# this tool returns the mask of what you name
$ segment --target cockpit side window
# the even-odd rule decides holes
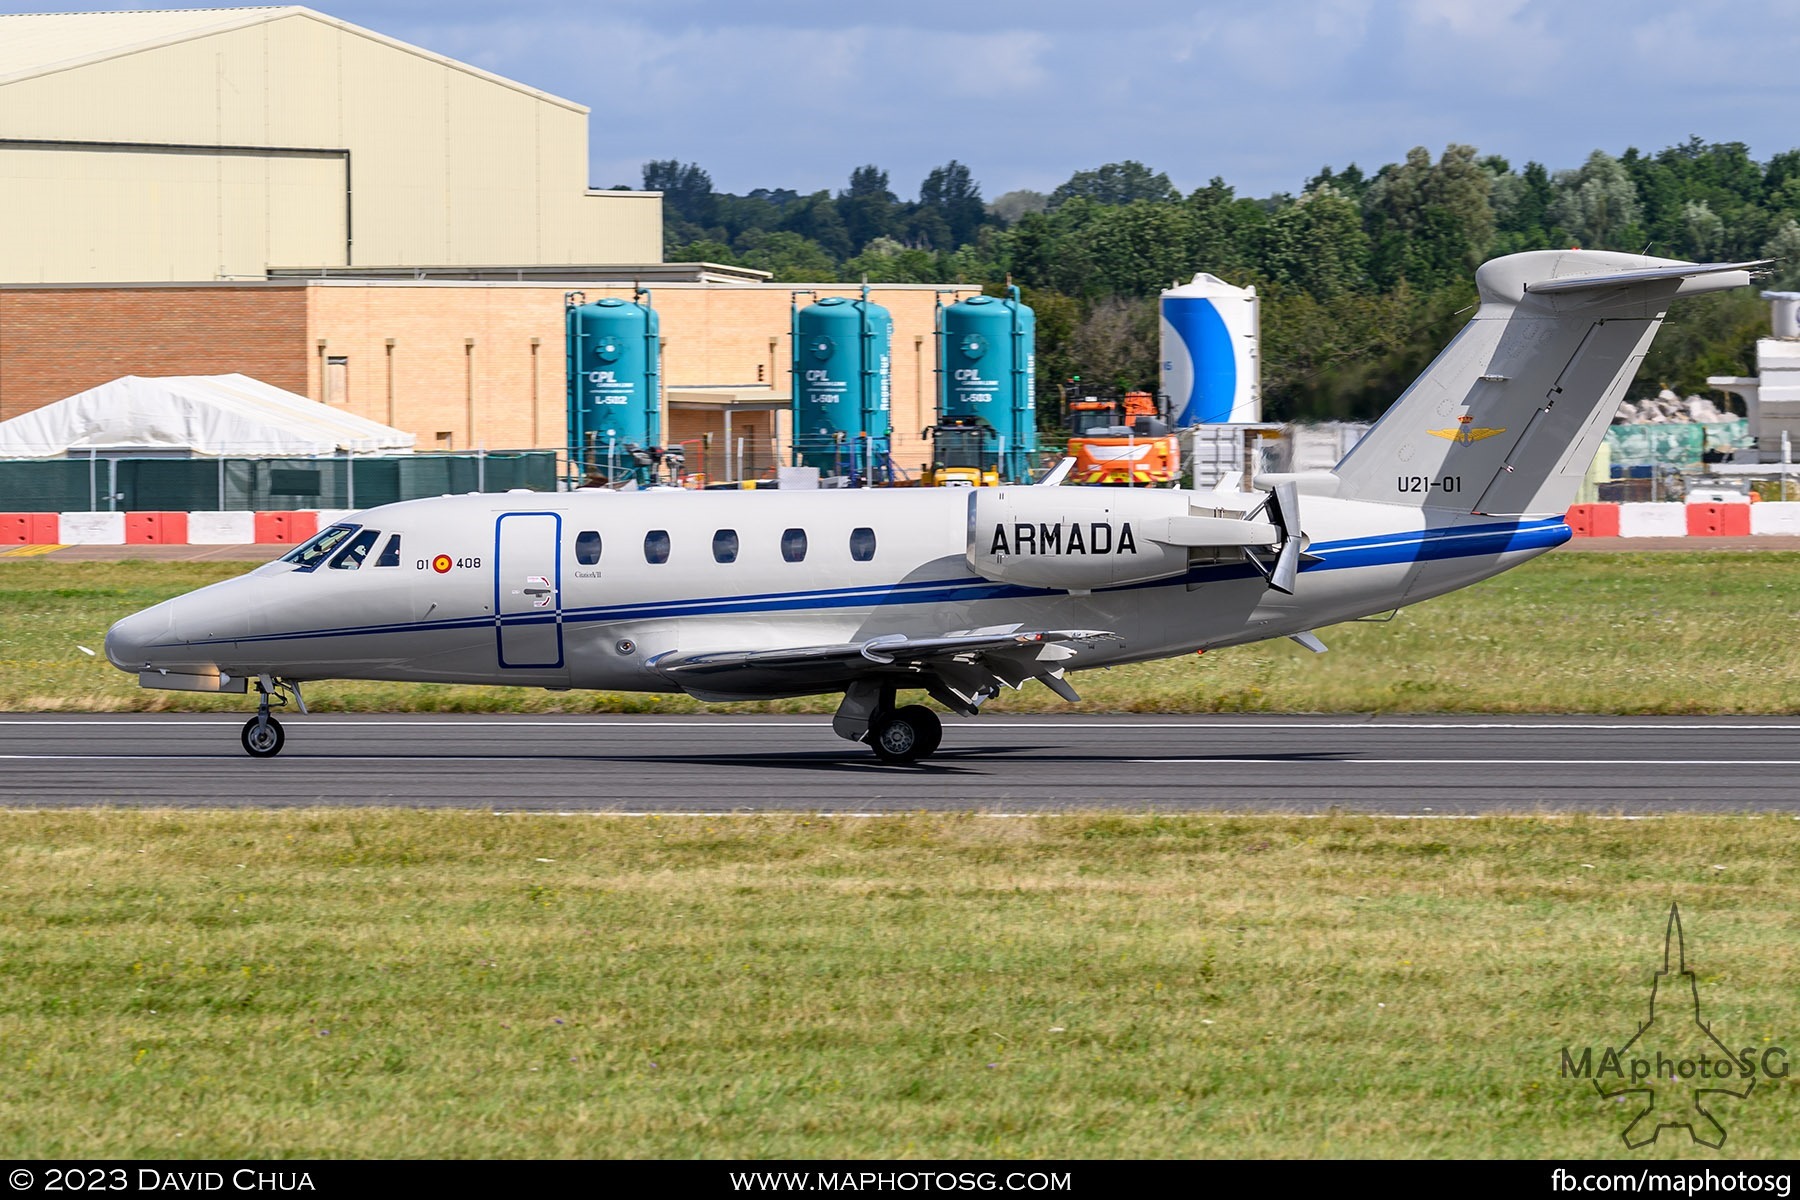
[[[360,568],[379,535],[377,530],[364,530],[353,537],[335,556],[330,563],[331,569],[342,570],[355,570]]]
[[[389,538],[375,565],[379,567],[398,567],[400,563],[401,535],[393,534]]]
[[[332,525],[282,557],[280,561],[295,564],[301,571],[311,571],[342,546],[344,542],[359,530],[360,525],[349,523]]]

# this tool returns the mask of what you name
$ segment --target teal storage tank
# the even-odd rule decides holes
[[[861,300],[831,295],[792,313],[794,461],[798,465],[817,467],[826,475],[848,475],[865,482],[888,478],[892,470],[889,456],[892,318],[888,310],[868,300],[866,290]]]
[[[977,295],[939,309],[939,419],[973,417],[989,427],[1004,480],[1025,483],[1033,476],[1038,447],[1035,401],[1035,313],[1020,301],[1017,288],[1012,286],[1006,299]]]
[[[568,381],[568,425],[570,457],[582,476],[598,471],[615,480],[633,469],[633,451],[660,445],[659,316],[649,304],[609,297],[593,303],[577,303],[575,292],[568,299],[566,314]]]

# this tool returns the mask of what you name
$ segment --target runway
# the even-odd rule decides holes
[[[885,767],[863,747],[836,739],[822,717],[327,715],[286,718],[287,749],[274,760],[252,760],[238,746],[242,715],[76,715],[0,716],[0,806],[27,808],[95,805],[235,808],[386,805],[528,812],[900,812],[920,809],[1031,813],[1101,808],[1134,811],[1352,811],[1415,816],[1538,811],[1620,813],[1768,810],[1800,813],[1800,718],[1072,716],[993,716],[946,723],[943,751],[921,767]]]

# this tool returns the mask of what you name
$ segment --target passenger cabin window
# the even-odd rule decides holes
[[[792,563],[802,562],[805,558],[807,550],[807,535],[803,529],[793,528],[784,531],[781,538],[781,552],[785,561]]]
[[[295,564],[301,571],[311,571],[341,547],[361,527],[355,524],[337,524],[329,527],[282,557],[280,561]]]
[[[378,530],[364,530],[356,535],[340,550],[330,563],[331,569],[344,570],[358,570],[379,536]]]
[[[716,561],[722,564],[734,563],[739,551],[739,539],[735,530],[723,529],[715,532],[712,544],[713,555]]]
[[[575,545],[575,553],[577,562],[583,565],[593,565],[598,563],[601,555],[602,544],[600,534],[596,531],[589,530],[578,533]]]
[[[665,530],[651,530],[644,537],[644,555],[647,562],[653,564],[662,564],[667,562],[670,554],[670,534]]]
[[[398,567],[400,563],[401,538],[400,534],[393,534],[389,539],[375,565],[379,567]]]
[[[858,527],[852,531],[850,538],[850,550],[852,558],[859,562],[867,562],[873,559],[876,549],[876,535],[871,527]]]

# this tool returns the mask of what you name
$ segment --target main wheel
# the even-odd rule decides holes
[[[877,719],[872,728],[869,741],[877,757],[884,762],[897,765],[909,764],[929,754],[936,746],[941,737],[941,724],[933,713],[921,706],[908,706]]]
[[[285,742],[285,733],[279,721],[274,718],[253,717],[244,726],[241,735],[241,740],[244,750],[253,757],[266,758],[276,756],[282,749]]]
[[[894,715],[907,717],[917,730],[918,744],[913,757],[917,760],[927,758],[936,753],[941,743],[943,730],[942,723],[935,711],[922,705],[909,705],[898,709]]]

